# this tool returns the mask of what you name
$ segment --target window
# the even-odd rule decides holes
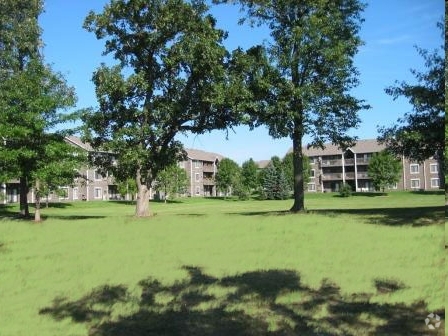
[[[201,166],[201,161],[197,160],[195,160],[194,163],[195,168],[200,168]]]
[[[102,180],[102,175],[95,170],[94,175],[94,179],[97,180]]]
[[[431,178],[431,188],[438,188],[440,187],[439,178]]]
[[[74,187],[76,188],[73,188],[73,200],[77,200],[78,198],[78,187]]]
[[[430,166],[430,173],[436,174],[437,172],[438,174],[438,164],[436,163],[431,163]]]
[[[410,164],[410,173],[413,174],[418,174],[419,172],[419,164]]]
[[[199,173],[195,173],[195,181],[198,182],[200,181],[200,174]]]
[[[62,199],[68,199],[69,194],[69,190],[68,187],[60,187],[59,190],[59,198]]]
[[[315,177],[315,171],[316,170],[312,169],[310,171],[310,177],[313,178]]]
[[[411,189],[419,189],[420,187],[420,179],[411,179]]]
[[[314,183],[310,183],[309,185],[308,183],[308,191],[316,191],[316,185]]]
[[[196,188],[196,195],[200,195],[200,188],[198,185]]]
[[[394,190],[398,189],[398,184],[396,183],[393,184],[388,186],[388,189],[393,189]]]
[[[97,186],[94,190],[94,198],[97,199],[101,199],[102,197],[102,188],[98,187]]]

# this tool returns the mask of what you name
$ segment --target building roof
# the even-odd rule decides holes
[[[66,141],[87,151],[94,151],[90,144],[82,142],[80,138],[76,136],[70,135],[72,136],[67,136],[65,137]]]
[[[259,160],[261,161],[256,161],[255,163],[259,169],[263,169],[267,167],[271,161],[272,160]]]
[[[354,146],[348,148],[354,153],[373,153],[381,151],[387,147],[383,144],[379,144],[376,139],[366,139],[364,140],[358,140]],[[307,156],[311,157],[315,156],[332,155],[336,155],[341,154],[341,149],[337,146],[328,142],[327,144],[324,144],[324,149],[318,148],[304,148],[303,153]],[[291,148],[288,152],[292,152]]]
[[[203,151],[204,150],[192,149],[185,149],[187,153],[188,159],[212,162],[214,162],[217,158],[219,162],[220,161],[225,157],[221,155],[216,153]]]

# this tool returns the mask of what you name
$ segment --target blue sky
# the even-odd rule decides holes
[[[431,50],[439,48],[443,41],[436,23],[442,19],[445,12],[443,0],[370,0],[364,14],[365,21],[361,30],[361,37],[365,43],[355,58],[355,63],[360,73],[361,85],[352,92],[360,99],[364,99],[373,107],[369,110],[360,112],[362,123],[358,129],[352,130],[351,134],[363,139],[377,137],[377,126],[388,126],[413,108],[403,99],[394,100],[383,91],[386,87],[394,84],[396,80],[414,82],[410,69],[424,69],[423,61],[415,49],[415,45]],[[52,64],[54,70],[61,72],[71,86],[75,87],[78,98],[77,108],[93,107],[97,106],[94,90],[91,78],[93,72],[101,62],[113,62],[112,58],[102,56],[104,40],[96,40],[94,35],[82,29],[83,20],[90,10],[100,12],[107,0],[81,1],[45,0],[45,11],[39,19],[43,32],[45,62]],[[292,145],[292,141],[288,138],[273,140],[263,126],[251,132],[245,127],[239,127],[229,131],[227,141],[225,132],[217,131],[198,136],[179,137],[186,148],[195,148],[219,153],[240,163],[252,157],[256,161],[270,158],[275,155],[283,157]],[[229,36],[225,44],[230,51],[239,46],[246,48],[264,41],[269,37],[266,30],[237,25],[240,16],[237,6],[216,6],[211,11],[218,21],[218,27],[228,32]],[[304,145],[310,140],[305,136]]]

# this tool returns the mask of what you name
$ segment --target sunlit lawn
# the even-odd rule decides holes
[[[369,334],[400,335],[437,334],[426,327],[424,319],[432,311],[444,317],[445,252],[443,194],[397,193],[381,196],[366,195],[341,198],[331,194],[306,194],[307,213],[292,215],[285,211],[292,205],[292,201],[242,201],[214,199],[182,199],[173,203],[151,203],[154,218],[134,219],[134,205],[114,202],[85,202],[56,204],[43,211],[45,221],[40,224],[19,220],[12,215],[16,208],[0,207],[0,335],[133,335],[365,335]]]

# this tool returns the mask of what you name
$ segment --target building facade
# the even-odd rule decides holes
[[[187,155],[187,160],[179,163],[180,167],[186,170],[189,181],[189,184],[187,190],[187,195],[192,197],[199,196],[218,196],[219,194],[216,187],[215,179],[219,163],[224,158],[222,155],[195,149],[186,149]]]
[[[343,151],[335,145],[330,144],[326,144],[324,149],[320,149],[312,148],[304,150],[304,154],[310,158],[311,169],[310,178],[307,188],[309,192],[330,192],[339,191],[342,185],[347,184],[351,186],[353,191],[362,192],[374,191],[374,187],[372,182],[368,175],[368,165],[373,154],[381,151],[385,149],[384,145],[380,144],[375,140],[360,140],[354,146]],[[442,188],[443,178],[443,174],[440,163],[437,159],[431,158],[421,163],[411,161],[403,157],[400,158],[402,165],[402,173],[400,181],[395,185],[389,187],[393,190],[436,190]]]

